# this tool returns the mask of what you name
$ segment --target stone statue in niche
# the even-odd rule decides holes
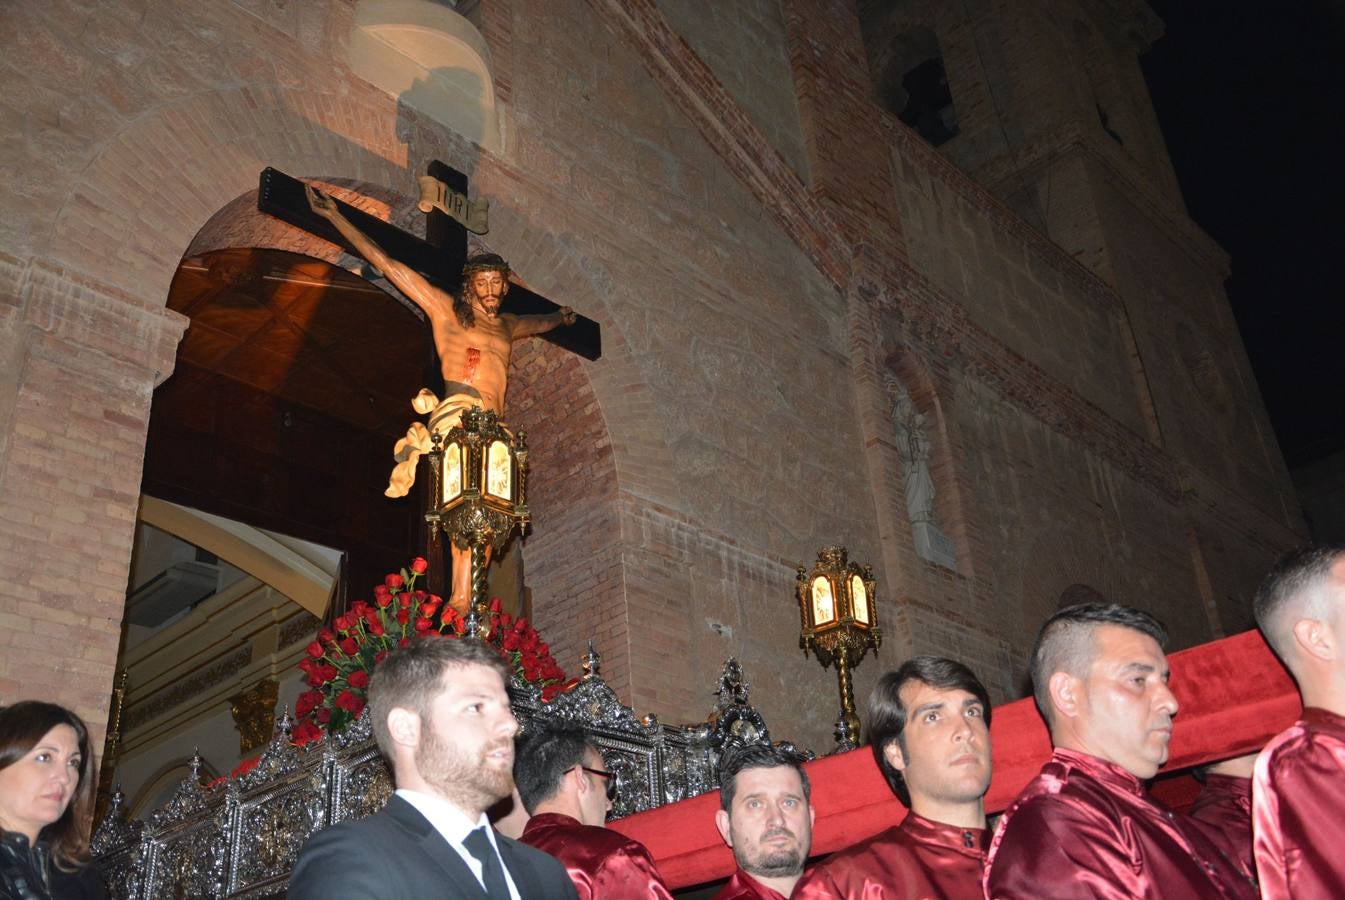
[[[887,378],[888,395],[892,401],[891,418],[896,448],[903,464],[905,501],[917,551],[922,558],[949,568],[955,568],[955,551],[951,540],[938,528],[935,512],[935,485],[930,471],[932,442],[927,429],[927,418],[917,408],[908,391],[895,378]]]

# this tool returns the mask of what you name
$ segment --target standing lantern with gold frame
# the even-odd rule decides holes
[[[854,702],[851,672],[870,648],[876,650],[881,644],[881,632],[877,624],[875,585],[871,567],[850,562],[843,545],[822,548],[812,569],[797,568],[796,593],[801,615],[800,646],[806,654],[811,651],[825,668],[836,662],[842,711],[836,727],[838,750],[854,749],[859,743],[860,725]]]
[[[487,569],[490,553],[499,554],[516,527],[523,528],[531,519],[526,503],[527,447],[524,431],[511,432],[491,409],[473,408],[463,411],[460,422],[441,437],[437,432],[433,438],[434,448],[429,454],[431,478],[431,510],[425,514],[433,535],[440,531],[461,550],[470,550],[471,580],[471,603],[466,617],[468,633],[483,636],[487,614]]]

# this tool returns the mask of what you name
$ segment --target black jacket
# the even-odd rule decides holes
[[[383,810],[368,818],[344,821],[313,835],[300,853],[290,879],[289,900],[429,900],[436,897],[452,900],[485,900],[486,893],[466,863],[425,817],[404,799],[395,794]],[[500,855],[523,900],[576,900],[575,888],[563,866],[550,855],[500,835],[495,836]]]

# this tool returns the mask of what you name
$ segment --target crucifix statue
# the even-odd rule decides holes
[[[428,316],[447,394],[431,408],[428,435],[445,433],[459,422],[463,410],[477,406],[502,414],[512,342],[576,322],[574,311],[566,305],[552,313],[537,315],[500,314],[500,303],[509,289],[509,265],[497,254],[479,254],[469,257],[463,270],[463,281],[457,297],[435,286],[409,266],[394,259],[343,215],[330,197],[310,184],[305,188],[311,210],[328,221],[370,263]],[[406,496],[412,484],[419,452],[412,437],[398,448],[399,463],[395,468],[386,494],[391,497]],[[469,551],[452,545],[453,587],[450,603],[464,613],[472,597]]]
[[[433,240],[424,241],[336,200],[319,189],[269,169],[263,172],[259,204],[264,210],[360,254],[426,315],[431,326],[443,384],[442,398],[426,388],[412,401],[417,412],[429,415],[429,428],[415,422],[394,452],[398,463],[385,493],[391,497],[405,496],[414,482],[417,458],[430,449],[432,434],[445,435],[469,408],[480,407],[502,415],[512,343],[523,338],[555,332],[547,339],[593,360],[601,354],[597,324],[514,284],[519,298],[509,297],[517,312],[501,309],[511,287],[509,265],[497,254],[483,253],[465,258],[466,229],[443,213],[442,203],[430,213],[427,230]],[[471,601],[470,553],[451,544],[452,584],[450,603],[462,612]],[[439,162],[431,163],[429,181],[448,178],[438,186],[465,201],[466,177]]]

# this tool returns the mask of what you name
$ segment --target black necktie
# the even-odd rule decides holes
[[[503,866],[499,856],[485,831],[485,825],[472,831],[464,840],[464,846],[482,865],[484,887],[490,900],[510,900],[511,896],[505,877]]]

